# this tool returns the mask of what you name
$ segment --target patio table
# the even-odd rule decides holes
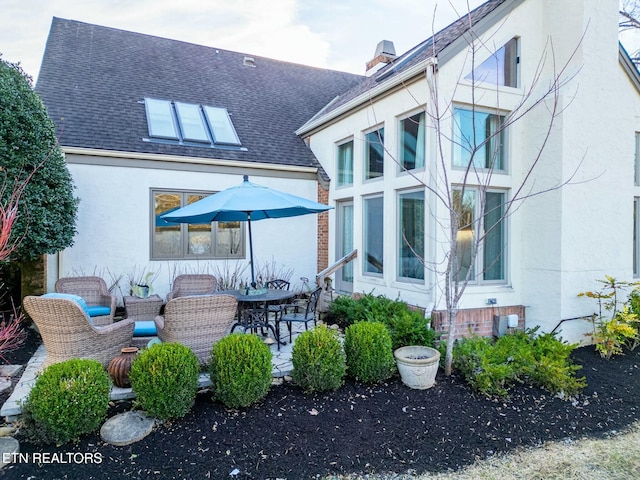
[[[257,328],[267,328],[272,331],[279,349],[280,345],[284,345],[287,343],[281,341],[276,329],[269,323],[267,306],[270,304],[279,304],[296,296],[296,292],[288,290],[274,289],[269,289],[264,293],[250,295],[242,290],[228,290],[215,292],[218,294],[224,294],[233,295],[238,301],[238,310],[237,321],[232,327],[232,331],[239,326],[243,327],[245,331],[249,329],[253,330]],[[260,318],[265,319],[260,323]],[[262,315],[260,311],[263,310]]]

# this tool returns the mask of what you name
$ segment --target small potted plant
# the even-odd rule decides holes
[[[153,272],[149,272],[144,275],[144,271],[139,275],[134,275],[130,277],[130,295],[135,296],[139,298],[147,298],[153,294],[152,280],[156,278],[157,275]]]

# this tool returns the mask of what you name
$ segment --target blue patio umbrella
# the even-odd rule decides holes
[[[248,175],[244,175],[241,184],[211,195],[191,204],[176,210],[160,215],[161,219],[174,223],[189,223],[193,224],[217,221],[247,221],[249,232],[250,261],[252,280],[252,285],[255,286],[255,280],[253,254],[251,226],[252,221],[261,220],[269,218],[283,218],[323,212],[333,207],[287,193],[249,182]]]

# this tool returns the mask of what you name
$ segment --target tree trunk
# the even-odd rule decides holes
[[[28,295],[40,295],[47,292],[47,268],[46,255],[42,255],[36,260],[23,260],[20,262],[21,278],[21,299]]]

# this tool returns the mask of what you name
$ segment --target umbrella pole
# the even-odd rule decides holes
[[[252,288],[256,288],[254,269],[253,252],[252,240],[251,219],[251,214],[249,211],[247,214],[248,223],[249,237],[250,259],[251,272],[252,280],[251,284]]]

